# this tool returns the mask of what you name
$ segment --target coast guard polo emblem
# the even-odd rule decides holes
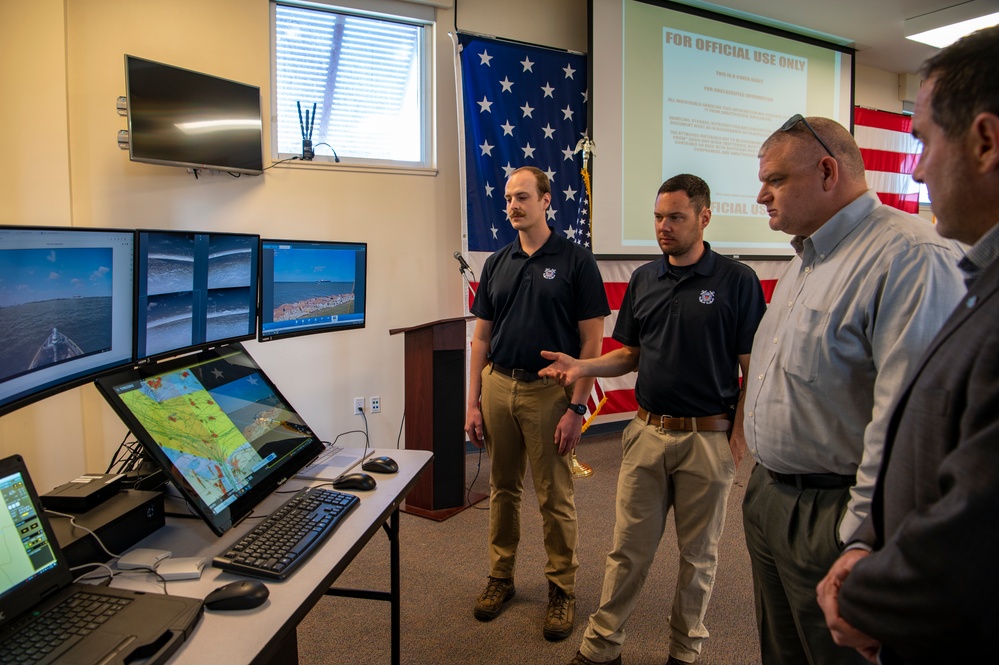
[[[699,302],[703,304],[712,304],[715,299],[715,291],[702,290],[699,297]]]
[[[556,274],[556,270],[553,268],[546,268],[543,273],[543,278],[549,280],[555,279]]]

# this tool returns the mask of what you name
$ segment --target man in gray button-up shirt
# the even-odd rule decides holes
[[[816,600],[815,587],[838,556],[843,542],[867,516],[891,405],[925,349],[965,289],[955,265],[960,255],[957,246],[940,238],[927,221],[883,205],[867,186],[861,153],[848,131],[830,119],[794,117],[764,143],[759,153],[761,189],[757,201],[767,207],[771,228],[791,235],[796,254],[781,277],[756,335],[746,387],[745,432],[748,448],[757,462],[745,495],[744,523],[753,569],[756,607],[763,663],[789,665],[863,662],[857,652],[834,645]]]

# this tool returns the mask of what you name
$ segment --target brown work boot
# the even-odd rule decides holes
[[[606,661],[602,663],[597,661],[592,661],[577,651],[576,655],[568,665],[622,665],[622,659],[620,655],[610,661]]]
[[[553,582],[549,581],[549,598],[546,617],[543,630],[544,638],[550,641],[557,641],[567,638],[573,631],[575,597],[571,594],[567,594]]]
[[[490,621],[499,615],[506,602],[514,597],[515,589],[513,580],[509,578],[498,578],[490,576],[486,587],[477,600],[473,613],[476,619],[483,621]]]

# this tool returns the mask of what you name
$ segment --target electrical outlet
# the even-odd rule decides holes
[[[364,397],[355,397],[353,401],[353,414],[360,414],[363,412],[365,399]]]
[[[380,413],[380,396],[372,396],[370,399],[370,413]]]

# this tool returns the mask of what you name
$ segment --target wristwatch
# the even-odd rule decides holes
[[[567,408],[573,411],[579,415],[585,415],[587,411],[586,405],[580,404],[570,403]]]

